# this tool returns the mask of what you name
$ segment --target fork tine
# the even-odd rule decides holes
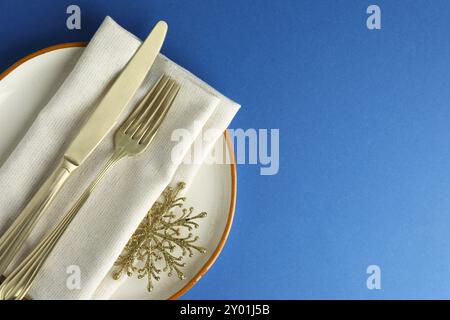
[[[155,84],[151,89],[141,101],[139,104],[132,112],[123,123],[120,128],[123,132],[124,132],[130,128],[134,123],[137,117],[144,111],[145,111],[146,103],[153,96],[158,92],[162,83],[166,80],[167,76],[166,74],[162,74]]]
[[[140,141],[143,136],[145,132],[146,125],[155,118],[155,116],[159,111],[171,89],[174,85],[174,81],[171,79],[169,79],[162,89],[159,95],[152,101],[151,101],[145,116],[139,118],[139,123],[135,123],[137,124],[136,130],[132,134],[132,138],[135,140]]]
[[[154,96],[151,97],[150,101],[144,101],[145,106],[142,113],[138,116],[130,127],[125,133],[133,139],[138,140],[140,136],[139,133],[143,124],[147,122],[147,119],[153,115],[155,111],[155,106],[157,106],[161,103],[159,102],[164,99],[168,92],[168,88],[171,84],[171,80],[168,76],[164,83],[161,84],[161,86]]]
[[[169,77],[164,73],[157,81],[155,85],[152,88],[141,101],[139,105],[135,109],[128,117],[121,126],[121,131],[127,132],[130,130],[135,129],[137,123],[140,119],[146,112],[152,100],[159,95],[162,89],[169,79]]]
[[[180,85],[173,80],[173,86],[171,87],[170,92],[166,97],[161,106],[157,112],[155,112],[155,119],[147,122],[144,128],[144,133],[138,143],[146,145],[150,143],[161,124],[167,114],[180,90]]]

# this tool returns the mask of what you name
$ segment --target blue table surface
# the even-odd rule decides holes
[[[382,13],[382,30],[367,30],[367,7],[373,2],[360,0],[204,1],[135,0],[131,1],[95,0],[58,1],[1,0],[0,5],[0,70],[5,69],[19,59],[39,49],[58,43],[89,40],[106,15],[110,15],[122,25],[142,38],[159,18],[168,21],[171,30],[162,52],[241,104],[242,108],[230,128],[280,129],[280,169],[277,175],[260,176],[260,165],[238,165],[238,195],[234,225],[223,252],[210,270],[183,298],[188,299],[309,299],[450,298],[450,89],[450,2],[446,0],[377,1]],[[82,14],[82,30],[66,29],[66,8],[71,4],[79,4]],[[369,290],[366,285],[368,265],[378,265],[381,269],[381,290]]]

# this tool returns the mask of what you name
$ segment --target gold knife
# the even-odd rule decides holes
[[[128,63],[112,86],[103,98],[81,130],[67,149],[59,166],[50,176],[33,197],[16,220],[0,239],[0,276],[4,273],[30,234],[39,219],[48,207],[68,178],[84,161],[98,145],[111,129],[146,77],[163,44],[168,28],[166,22],[159,21]]]

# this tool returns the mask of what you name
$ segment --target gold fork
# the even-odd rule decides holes
[[[38,272],[48,256],[79,210],[89,197],[110,168],[123,158],[127,156],[135,156],[141,153],[147,148],[176,97],[180,88],[177,83],[166,75],[163,75],[142,101],[120,127],[116,132],[114,138],[115,146],[114,153],[96,177],[58,224],[38,245],[6,279],[0,287],[0,299],[5,300],[20,300],[24,298],[31,287]]]

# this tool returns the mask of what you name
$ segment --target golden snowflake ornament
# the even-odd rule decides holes
[[[185,183],[181,182],[174,187],[167,187],[162,194],[162,200],[154,204],[125,247],[124,251],[114,264],[119,269],[112,275],[115,280],[119,279],[126,273],[130,277],[136,274],[139,279],[147,277],[147,288],[150,293],[154,288],[154,281],[160,280],[160,273],[165,272],[170,278],[175,272],[180,280],[184,280],[184,274],[181,269],[186,265],[185,258],[192,257],[195,252],[206,253],[205,249],[195,244],[199,237],[193,235],[192,231],[200,226],[196,220],[206,217],[206,211],[194,215],[194,208],[184,208],[186,197],[179,197],[179,193],[185,188]]]

